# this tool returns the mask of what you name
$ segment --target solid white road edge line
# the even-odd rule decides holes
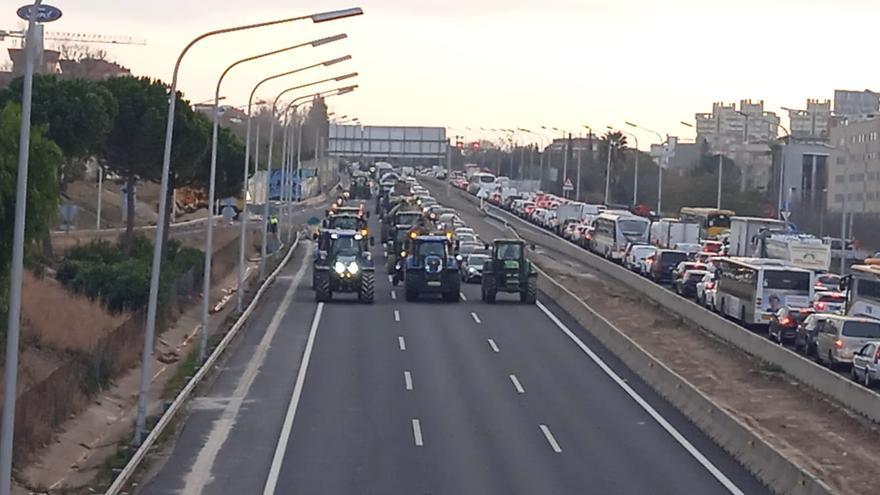
[[[478,316],[475,312],[471,312],[471,314],[475,322],[475,323],[480,324],[481,322],[480,318]]]
[[[217,457],[237,421],[241,407],[266,359],[268,352],[292,301],[294,295],[304,276],[308,263],[303,261],[290,284],[244,371],[237,381],[235,389],[220,418],[213,423],[210,431],[191,468],[184,478],[185,485],[181,493],[201,493],[212,478],[212,470]]]
[[[388,277],[388,281],[393,283],[393,276],[389,274]]]
[[[518,393],[522,394],[525,393],[524,389],[515,374],[510,374],[509,376],[514,386]]]
[[[563,452],[560,446],[552,434],[549,428],[545,425],[541,424],[539,426],[544,435],[554,452],[559,453]]]
[[[396,292],[397,291],[393,290],[391,292],[391,298],[392,300],[396,300]]]
[[[490,338],[489,340],[488,338],[488,342],[490,346],[495,353],[499,353],[501,351],[500,350],[494,340]]]
[[[555,315],[545,305],[538,301],[537,306],[561,330],[586,354],[620,387],[638,404],[695,459],[732,494],[743,495],[742,491],[692,444],[673,426],[623,380]]]
[[[405,384],[406,390],[413,390],[412,377],[410,371],[406,371],[404,372]]]
[[[399,322],[400,320],[400,315],[399,310],[394,309],[394,318],[396,322]]]
[[[399,348],[401,351],[405,351],[406,350],[406,346],[404,337],[403,336],[399,336],[398,338]]]
[[[414,438],[415,446],[419,447],[423,446],[423,440],[421,428],[419,419],[412,419],[412,426]]]
[[[304,383],[317,331],[325,305],[321,301],[317,306],[298,372],[294,388],[273,458],[265,486],[262,495],[274,495],[292,429],[293,424]]]

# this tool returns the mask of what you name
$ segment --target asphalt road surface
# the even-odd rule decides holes
[[[221,366],[212,384],[194,402],[173,447],[140,493],[173,494],[675,494],[770,493],[761,484],[649,388],[558,307],[541,296],[537,306],[520,305],[511,295],[501,296],[496,306],[479,302],[479,285],[462,285],[463,301],[456,304],[426,299],[416,303],[405,303],[402,288],[390,284],[378,242],[373,252],[377,267],[376,301],[373,305],[358,304],[354,295],[338,295],[329,304],[316,304],[311,288],[310,243],[301,247]],[[380,232],[374,218],[372,232]]]

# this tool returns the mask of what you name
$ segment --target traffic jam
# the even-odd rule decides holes
[[[361,303],[370,304],[374,301],[375,282],[378,270],[384,271],[393,285],[403,287],[406,301],[414,302],[424,298],[432,298],[451,303],[459,302],[461,298],[461,284],[480,284],[482,301],[492,304],[505,293],[525,304],[535,304],[537,296],[537,273],[526,256],[528,247],[520,239],[498,239],[483,241],[459,216],[455,210],[440,205],[416,179],[414,170],[406,166],[396,171],[389,164],[379,163],[364,170],[356,164],[351,167],[351,186],[334,201],[312,237],[316,242],[313,265],[313,287],[317,302],[329,302],[337,294],[354,294]],[[383,248],[384,265],[377,267],[370,249],[378,240]],[[379,220],[379,232],[371,232],[369,220],[372,214]]]
[[[793,225],[779,219],[738,216],[734,211],[715,208],[683,207],[676,218],[660,217],[647,208],[583,203],[549,193],[518,191],[517,183],[473,166],[466,166],[464,172],[453,171],[448,178],[450,185],[467,192],[488,203],[611,262],[621,266],[765,337],[777,345],[784,345],[836,371],[848,374],[856,381],[870,388],[880,382],[880,255],[859,255],[846,249],[849,243],[797,231]],[[833,258],[859,258],[843,276],[830,272]]]

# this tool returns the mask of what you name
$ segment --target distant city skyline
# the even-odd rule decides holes
[[[244,66],[229,76],[224,92],[230,104],[241,105],[254,82],[265,75],[350,53],[353,61],[274,85],[258,96],[269,99],[286,86],[357,70],[359,91],[328,103],[337,114],[356,116],[367,125],[442,125],[473,140],[490,135],[466,129],[501,127],[539,129],[541,125],[585,133],[584,124],[599,129],[632,121],[657,132],[693,138],[695,130],[682,126],[679,121],[693,122],[695,113],[710,111],[713,102],[737,102],[742,99],[764,100],[766,109],[789,121],[781,107],[804,108],[807,98],[832,99],[834,89],[880,89],[880,68],[867,62],[866,47],[872,46],[873,21],[880,12],[880,4],[866,0],[795,0],[719,2],[672,0],[661,3],[650,0],[609,1],[581,0],[445,2],[442,6],[395,0],[372,0],[328,3],[308,0],[293,6],[280,0],[267,0],[243,10],[241,1],[219,0],[209,2],[190,0],[163,0],[134,4],[108,0],[51,1],[65,11],[63,18],[45,29],[146,38],[147,47],[98,45],[134,73],[168,80],[177,53],[193,36],[219,27],[359,5],[367,12],[363,17],[316,26],[304,22],[233,35],[198,46],[188,55],[181,73],[180,87],[193,102],[209,99],[217,76],[229,62],[249,55],[341,32],[349,33],[349,40]],[[0,12],[0,27],[11,30],[22,25],[11,7]],[[639,135],[643,150],[657,137],[644,132]]]

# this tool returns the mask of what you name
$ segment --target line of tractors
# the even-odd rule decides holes
[[[454,231],[454,222],[440,222],[422,206],[426,196],[413,195],[407,183],[398,179],[393,182],[383,179],[376,194],[376,211],[381,220],[380,239],[384,248],[385,268],[395,286],[402,284],[406,301],[417,301],[421,296],[436,295],[446,302],[459,302],[461,292],[459,266],[463,260]],[[368,176],[365,182],[368,192],[364,192],[358,184],[359,175],[353,175],[351,188],[340,196],[327,211],[319,231],[313,235],[316,242],[314,254],[313,287],[317,301],[330,301],[335,294],[356,293],[358,301],[369,304],[374,301],[376,269],[370,249],[376,242],[369,228],[370,213],[363,202],[351,200],[371,198],[373,186]],[[526,257],[527,246],[522,240],[497,239],[484,247],[489,257],[483,265],[481,276],[481,294],[483,302],[494,303],[498,293],[516,293],[522,303],[535,304],[537,292],[537,274]]]

